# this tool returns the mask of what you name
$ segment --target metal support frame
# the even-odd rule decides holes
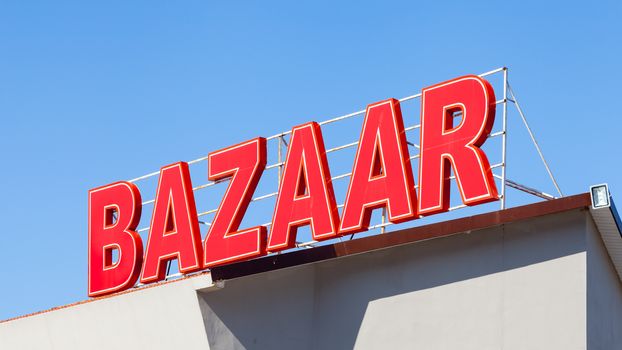
[[[387,212],[386,211],[386,207],[384,207],[382,208],[381,223],[380,232],[384,234],[386,230],[386,216]]]
[[[507,206],[507,186],[544,199],[551,199],[556,198],[551,195],[518,183],[507,178],[507,151],[508,129],[508,102],[512,102],[515,106],[522,121],[526,128],[551,180],[560,196],[563,195],[526,120],[524,114],[508,81],[508,68],[503,67],[478,75],[481,77],[502,74],[503,84],[502,99],[495,101],[496,105],[502,104],[501,130],[490,134],[488,138],[501,137],[501,162],[491,165],[492,170],[500,168],[500,174],[493,174],[500,182],[501,191],[500,196],[500,207],[504,210]],[[255,202],[272,198],[277,196],[279,186],[282,179],[285,159],[283,151],[287,152],[288,143],[285,138],[292,131],[285,131],[266,138],[269,142],[273,140],[277,143],[277,163],[266,165],[265,170],[277,169],[278,175],[277,191],[253,197],[250,201]],[[322,127],[348,119],[365,115],[365,109],[327,120],[319,123]],[[379,229],[380,233],[385,233],[388,226],[393,224],[387,220],[387,211],[384,207],[381,213],[380,222],[370,226],[369,230]],[[358,146],[358,141],[338,145],[325,151],[328,153],[336,152]],[[213,182],[210,182],[193,187],[193,191],[207,189],[220,183],[229,181],[226,179]],[[129,182],[141,181],[159,175],[159,170],[130,180]],[[311,241],[307,242],[296,242],[297,248],[307,248],[312,247],[318,242]],[[351,173],[349,172],[333,176],[330,181],[336,181],[350,177]],[[421,98],[421,93],[399,99],[400,103]],[[410,149],[419,152],[419,145],[412,139],[407,141]],[[218,209],[210,209],[196,214],[200,217],[215,213]],[[188,162],[188,164],[194,164],[205,161],[209,157],[205,156]],[[420,124],[405,126],[405,131],[420,129]],[[180,272],[169,275],[170,263],[167,269],[167,278],[180,277]],[[465,208],[464,203],[449,208],[449,211]],[[142,201],[142,205],[154,204],[154,199]],[[141,233],[149,230],[148,226],[136,230]],[[202,220],[201,224],[209,226],[210,220]],[[419,153],[410,156],[410,160],[419,158]],[[272,222],[265,222],[262,226],[270,227]],[[451,176],[449,180],[455,180],[455,176]],[[343,204],[339,204],[337,208],[343,208]]]
[[[284,161],[282,158],[282,148],[284,141],[284,135],[280,135],[278,139],[278,152],[277,156],[278,172],[278,178],[277,189],[280,185],[283,171]]]
[[[508,69],[505,67],[503,67],[503,101],[502,130],[502,157],[501,164],[502,162],[501,177],[501,190],[500,203],[501,209],[506,209],[506,178],[507,156],[507,98],[508,76]]]
[[[516,107],[517,110],[525,127],[528,132],[533,143],[544,165],[548,174],[560,197],[563,197],[563,194],[554,176],[553,175],[547,162],[531,129],[528,124],[523,112],[513,91],[510,85],[507,85],[509,92],[512,97],[512,101]]]

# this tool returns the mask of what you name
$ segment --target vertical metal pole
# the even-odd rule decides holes
[[[386,221],[386,205],[382,210],[381,223],[384,225]],[[383,233],[385,233],[385,227],[387,226],[381,226],[380,232]]]
[[[283,162],[282,157],[282,151],[283,135],[278,136],[278,149],[277,162],[279,163],[278,170],[278,176],[277,191],[280,190],[280,187],[282,175],[283,164],[279,164]],[[279,251],[278,253],[277,251],[277,255],[281,255],[281,251]],[[271,225],[270,230],[270,234],[273,227]]]
[[[279,163],[283,163],[282,162],[282,141],[283,135],[280,135],[278,139],[278,152],[277,161],[279,164],[278,169],[278,179],[277,190],[280,185],[282,174],[283,165]]]
[[[506,156],[507,150],[506,151],[507,137],[507,98],[508,76],[508,71],[507,67],[504,67],[503,72],[503,107],[502,126],[503,130],[502,139],[502,163],[501,186],[501,197],[500,201],[501,209],[506,209],[506,174],[507,160]]]

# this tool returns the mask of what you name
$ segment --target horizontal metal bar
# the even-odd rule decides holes
[[[386,223],[377,224],[372,226],[370,226],[369,225],[368,230],[371,230],[388,226],[394,224],[390,222],[386,222]]]
[[[409,96],[399,99],[400,102],[403,102],[408,101],[414,99],[415,99],[422,96],[422,93],[417,93],[417,94]]]
[[[355,142],[350,143],[340,146],[339,146],[326,150],[326,153],[329,153],[334,152],[340,150],[358,145],[360,143],[357,141]]]
[[[459,205],[458,205],[448,208],[448,211],[452,211],[460,209],[467,207],[467,205],[465,204],[461,204]]]
[[[184,275],[180,272],[177,273],[169,275],[166,276],[165,279],[166,280],[174,278],[182,277]]]
[[[208,159],[209,156],[206,156],[192,160],[188,162],[186,162],[190,165],[203,161]]]
[[[217,212],[218,209],[213,209],[203,212],[197,214],[198,218],[199,217],[211,214]]]
[[[207,184],[199,185],[197,186],[192,188],[193,191],[195,191],[207,188],[224,182],[228,182],[229,180],[229,178],[225,178],[220,180],[206,183]],[[155,199],[153,199],[146,201],[142,202],[142,205],[146,205],[154,203]]]
[[[502,163],[498,163],[498,164],[491,165],[490,168],[493,169],[499,167],[503,165]],[[455,180],[455,175],[452,175],[448,178],[451,180]],[[419,186],[417,183],[414,187],[416,190]],[[494,174],[493,175],[494,177],[501,178],[498,175]],[[412,157],[411,158],[417,157],[419,156],[416,156]]]
[[[506,180],[506,185],[509,187],[525,192],[544,199],[551,200],[557,198],[552,195],[517,183],[511,180],[507,179]],[[503,180],[502,176],[495,174],[493,174],[494,177],[500,180]]]
[[[479,73],[479,77],[483,77],[488,76],[493,74],[498,73],[507,69],[506,67],[501,67],[496,69],[480,74]]]
[[[267,137],[266,140],[271,140],[276,139],[282,137],[291,133],[291,131],[285,131],[285,132]]]
[[[251,199],[251,202],[257,201],[272,197],[277,195],[279,193],[277,192],[273,192],[268,194],[256,197]]]
[[[318,242],[313,240],[306,242],[296,242],[296,246],[300,248],[301,247],[309,247],[307,246],[313,247],[315,243],[316,244],[320,242]]]
[[[533,188],[520,184],[506,178],[506,182],[507,186],[508,186],[521,191],[547,200],[551,200],[555,199],[555,197],[551,195]]]
[[[276,168],[285,164],[285,162],[280,162],[276,163],[269,165],[265,167],[265,170],[270,170],[268,169]]]
[[[494,164],[489,167],[492,169],[497,168],[503,166],[503,163],[496,163],[498,164]]]
[[[344,178],[351,176],[352,173],[351,172],[349,173],[343,174],[332,177],[331,180],[332,181]]]
[[[221,180],[211,182],[201,185],[194,187],[193,190],[194,191],[210,187],[224,182],[229,181],[229,178]]]
[[[346,119],[363,114],[367,111],[365,110],[361,110],[355,112],[338,117],[324,121],[319,123],[320,126],[336,122],[342,120]]]
[[[141,180],[146,179],[153,176],[157,175],[161,172],[160,171],[156,171],[151,173],[132,179],[127,181],[132,183]]]
[[[273,192],[265,195],[260,196],[252,198],[251,201],[252,202],[253,202],[276,196],[279,193],[277,192]],[[203,216],[211,214],[216,212],[219,209],[213,209],[203,212],[197,214],[198,217]]]

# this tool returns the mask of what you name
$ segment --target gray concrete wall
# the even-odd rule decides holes
[[[588,305],[587,324],[587,338],[589,350],[600,350],[619,349],[622,345],[622,287],[614,267],[608,256],[607,252],[599,233],[593,221],[588,217],[586,222],[587,230],[587,301]]]
[[[586,349],[585,216],[576,211],[469,234],[458,235],[345,258],[227,281],[224,290],[199,294],[207,334],[211,349],[410,349]]]
[[[65,308],[0,324],[0,349],[5,350],[23,349],[32,350],[83,350],[160,349],[209,349],[196,294],[196,288],[204,288],[212,283],[208,275],[200,277],[176,282]]]
[[[580,211],[572,211],[467,234],[461,234],[318,263],[229,280],[222,289],[214,288],[209,274],[0,324],[0,349],[90,349],[351,349],[496,349],[515,350],[542,349],[587,349],[609,349],[617,341],[616,328],[620,323],[620,287],[588,215]]]

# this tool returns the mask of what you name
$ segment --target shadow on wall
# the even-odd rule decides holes
[[[497,286],[478,278],[574,254],[585,250],[585,216],[574,211],[539,218],[466,234],[462,234],[336,259],[228,280],[223,290],[197,293],[211,349],[350,349],[365,343],[378,329],[378,325],[389,324],[399,325],[397,332],[410,332],[415,325],[403,325],[411,320],[413,313],[421,312],[421,295],[439,300],[426,306],[425,313],[445,318],[457,310],[443,310],[443,298],[456,298],[485,297],[484,289]],[[446,295],[434,288],[456,283],[472,283],[473,295]],[[379,302],[383,311],[372,315],[369,306]],[[395,334],[397,339],[404,334]],[[467,299],[463,304],[470,305]]]

